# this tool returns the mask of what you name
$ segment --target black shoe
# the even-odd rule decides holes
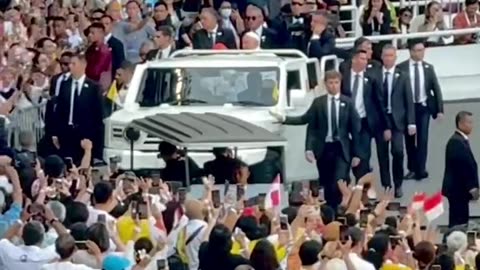
[[[407,173],[404,177],[405,180],[411,180],[415,179],[415,173],[410,171],[410,172]]]
[[[429,175],[427,171],[423,171],[425,172],[415,174],[415,179],[418,181],[420,181],[429,177]]]
[[[394,194],[395,198],[399,198],[403,197],[403,192],[401,187],[397,188],[395,188]]]

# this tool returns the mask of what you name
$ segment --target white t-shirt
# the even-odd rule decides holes
[[[54,262],[56,263],[47,264],[41,267],[41,270],[87,270],[95,270],[95,269],[82,264],[75,264],[71,262]]]
[[[21,245],[17,246],[12,243],[6,239],[2,239],[0,242],[0,269],[5,270],[39,270],[43,265],[51,262],[59,257],[55,251],[54,245],[43,249],[37,246],[29,246]]]

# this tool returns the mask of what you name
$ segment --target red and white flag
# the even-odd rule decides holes
[[[426,193],[422,192],[423,193],[418,193],[414,194],[412,202],[412,209],[416,211],[423,209],[424,203],[426,199],[427,198]]]
[[[424,201],[424,212],[427,219],[430,222],[442,215],[444,211],[442,194],[441,192],[437,192],[437,193],[428,198]]]
[[[280,174],[278,174],[275,178],[265,199],[265,208],[268,209],[276,208],[280,206],[281,200],[281,187]]]

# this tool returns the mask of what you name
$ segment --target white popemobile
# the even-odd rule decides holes
[[[158,114],[176,114],[185,112],[196,113],[215,113],[231,116],[252,123],[288,140],[285,152],[286,180],[291,181],[317,178],[317,173],[314,165],[308,163],[303,156],[303,149],[305,142],[305,126],[282,126],[276,123],[269,113],[271,109],[292,114],[301,114],[305,112],[314,98],[322,93],[317,89],[311,89],[310,85],[316,85],[321,79],[320,75],[327,59],[336,61],[336,57],[330,56],[319,63],[317,59],[310,59],[298,50],[236,51],[195,51],[179,51],[173,54],[171,58],[148,62],[137,66],[130,84],[124,107],[106,120],[105,149],[105,160],[115,156],[120,157],[119,168],[130,169],[130,143],[125,137],[125,129],[134,120]],[[157,169],[165,167],[163,161],[157,157],[159,139],[141,132],[139,140],[134,143],[134,169]],[[270,158],[267,147],[262,147],[256,146],[237,148],[237,155],[249,165],[261,163]],[[212,160],[214,156],[208,152],[189,151],[189,156],[201,168],[206,161]]]

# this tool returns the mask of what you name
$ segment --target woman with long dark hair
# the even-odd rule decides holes
[[[265,239],[258,241],[251,253],[250,258],[251,266],[256,270],[276,270],[280,269],[280,264],[277,259],[274,247],[272,243]]]
[[[228,227],[222,224],[216,224],[213,228],[209,236],[208,242],[204,242],[200,247],[199,254],[199,270],[215,270],[219,269],[226,270],[233,270],[240,265],[247,265],[249,264],[248,260],[239,255],[234,255],[230,253],[232,246],[232,234]]]

